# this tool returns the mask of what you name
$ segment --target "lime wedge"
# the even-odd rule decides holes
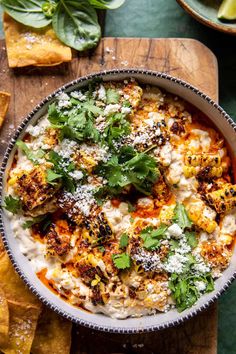
[[[233,20],[236,19],[236,0],[224,0],[221,5],[218,12],[218,18],[221,19]]]

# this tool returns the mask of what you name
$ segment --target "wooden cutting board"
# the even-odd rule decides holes
[[[183,79],[196,86],[214,99],[218,101],[218,71],[216,59],[212,52],[198,41],[190,39],[151,39],[131,38],[127,39],[115,38],[103,38],[96,50],[74,58],[72,63],[50,68],[25,68],[14,70],[8,68],[4,41],[0,41],[0,89],[10,92],[12,96],[9,112],[0,134],[0,155],[1,157],[12,134],[25,115],[43,98],[57,88],[67,82],[86,74],[106,69],[136,67],[161,71]],[[74,328],[73,339],[73,353],[84,354],[217,354],[217,305],[212,305],[208,310],[179,326],[153,333],[148,334],[128,335],[110,334],[95,332],[80,326]]]

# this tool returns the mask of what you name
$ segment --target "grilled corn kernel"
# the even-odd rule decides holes
[[[217,178],[222,176],[223,170],[223,168],[221,167],[206,167],[202,169],[199,168],[199,166],[194,167],[192,166],[184,166],[183,171],[186,178],[189,178],[195,176],[209,178],[217,177]]]
[[[167,224],[168,225],[170,224],[172,219],[174,215],[174,211],[175,205],[169,205],[171,206],[166,206],[162,207],[161,211],[160,212],[159,216],[161,223]]]
[[[188,215],[191,221],[200,228],[208,233],[212,233],[215,229],[217,225],[217,223],[213,220],[209,219],[208,217],[204,216],[203,211],[204,211],[204,207],[201,207],[193,205],[189,207],[187,207],[187,209]]]
[[[89,263],[93,266],[96,267],[98,262],[96,258],[93,254],[89,253],[91,254],[88,254],[87,258]]]
[[[220,213],[228,211],[232,209],[236,206],[236,185],[234,185],[227,183],[224,188],[206,194],[206,199],[211,206],[215,209],[217,213]]]
[[[192,177],[196,175],[198,171],[195,167],[191,166],[184,166],[183,171],[186,178],[188,178]]]
[[[209,166],[211,167],[215,166],[216,167],[220,167],[221,163],[221,159],[220,155],[216,154],[209,154],[205,153],[201,154],[197,154],[187,153],[185,157],[185,163],[187,166],[191,166],[196,167],[196,166],[205,167]]]
[[[17,181],[18,177],[17,176],[13,176],[15,177],[10,178],[8,182],[8,185],[11,186],[15,185],[15,184]]]
[[[96,278],[91,281],[91,286],[93,287],[97,285],[101,280],[101,279],[96,273],[95,277]]]

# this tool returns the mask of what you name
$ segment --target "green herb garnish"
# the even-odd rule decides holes
[[[24,229],[31,228],[31,227],[44,221],[43,228],[44,232],[46,228],[51,224],[51,220],[48,214],[45,215],[41,215],[34,218],[30,220],[25,221],[22,226]]]
[[[21,200],[17,197],[15,198],[10,195],[8,196],[6,196],[4,200],[5,205],[3,205],[4,208],[9,211],[13,213],[14,214],[16,214],[22,209],[22,205]]]
[[[172,220],[173,222],[178,224],[181,228],[183,231],[185,228],[189,228],[192,226],[192,222],[189,218],[185,208],[183,204],[177,203],[174,210],[174,215]]]
[[[76,187],[75,186],[75,182],[73,178],[68,174],[76,169],[74,163],[67,160],[63,158],[57,153],[55,151],[51,151],[49,152],[48,161],[53,164],[53,168],[49,170],[47,170],[47,179],[48,177],[48,172],[49,174],[49,178],[54,178],[54,180],[58,178],[61,178],[62,183],[66,190],[70,192],[74,192]],[[53,180],[52,180],[48,183],[52,183]]]
[[[122,233],[119,244],[119,248],[126,248],[129,242],[129,237],[127,233],[124,233],[123,235]]]
[[[106,103],[109,104],[115,104],[119,103],[120,97],[120,95],[117,90],[113,89],[108,89],[106,92]]]
[[[189,273],[179,275],[179,274],[174,273],[171,275],[171,279],[169,283],[169,287],[172,292],[173,297],[176,302],[177,311],[181,312],[190,307],[197,301],[200,296],[200,293],[196,286],[196,281],[200,281],[205,284],[205,288],[204,293],[210,292],[214,290],[214,283],[211,274],[209,273],[197,275],[192,275]]]
[[[106,127],[103,133],[103,143],[107,143],[111,148],[114,148],[114,142],[124,136],[128,135],[131,131],[130,127],[130,123],[126,120],[125,115],[121,113],[116,113],[114,114],[108,118],[107,122]]]
[[[27,145],[27,144],[20,140],[17,140],[16,144],[26,156],[34,165],[38,165],[39,163],[38,159],[42,158],[45,154],[42,150],[38,150],[38,152],[34,153]]]
[[[187,241],[187,242],[191,248],[193,248],[197,247],[198,243],[198,241],[196,237],[196,233],[193,231],[186,231],[185,234]]]
[[[126,253],[122,253],[120,254],[113,254],[112,257],[113,262],[116,267],[116,268],[120,269],[124,269],[132,267],[131,266],[131,260],[130,256]]]
[[[48,183],[53,184],[55,183],[55,180],[57,180],[61,178],[63,176],[60,174],[56,173],[51,169],[47,169],[46,172],[46,178]]]
[[[101,163],[96,167],[95,173],[107,179],[108,183],[102,190],[104,191],[104,194],[108,193],[111,195],[116,195],[121,193],[126,186],[131,185],[138,191],[148,196],[151,193],[153,184],[158,180],[159,175],[159,171],[155,159],[148,155],[144,153],[140,153],[135,151],[132,147],[123,146],[118,154],[114,154],[106,163]]]
[[[159,228],[155,229],[151,226],[148,227],[142,230],[140,235],[143,241],[144,241],[143,246],[145,248],[149,250],[153,250],[157,249],[160,245],[160,240],[164,238],[167,227],[166,225],[161,225]]]

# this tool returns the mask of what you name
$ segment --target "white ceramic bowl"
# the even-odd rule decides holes
[[[58,313],[72,321],[91,328],[109,332],[124,333],[129,333],[153,331],[171,326],[176,325],[198,313],[219,297],[221,293],[225,290],[236,276],[236,250],[234,253],[230,265],[224,272],[221,278],[217,279],[215,283],[215,289],[213,292],[203,295],[194,306],[180,313],[175,310],[150,316],[145,316],[141,318],[130,318],[122,320],[114,319],[101,314],[93,314],[72,306],[68,303],[64,301],[52,292],[38,279],[31,267],[29,262],[19,250],[19,246],[14,236],[6,213],[2,210],[0,216],[0,230],[3,236],[3,241],[14,266],[19,274],[35,295],[39,297],[42,302]],[[23,121],[17,130],[8,147],[2,164],[0,184],[1,190],[1,197],[3,201],[7,175],[15,152],[15,143],[18,138],[24,135],[25,130],[28,124],[32,123],[45,114],[48,106],[55,98],[55,95],[60,91],[70,92],[71,90],[78,89],[87,85],[93,79],[100,78],[105,81],[114,80],[122,80],[126,78],[132,77],[136,79],[141,83],[155,85],[181,97],[202,111],[214,123],[225,138],[230,148],[232,154],[236,155],[236,125],[220,106],[203,93],[183,81],[165,74],[151,71],[132,69],[125,69],[123,70],[114,70],[101,72],[83,77],[69,83],[50,95],[41,102],[35,108]]]

